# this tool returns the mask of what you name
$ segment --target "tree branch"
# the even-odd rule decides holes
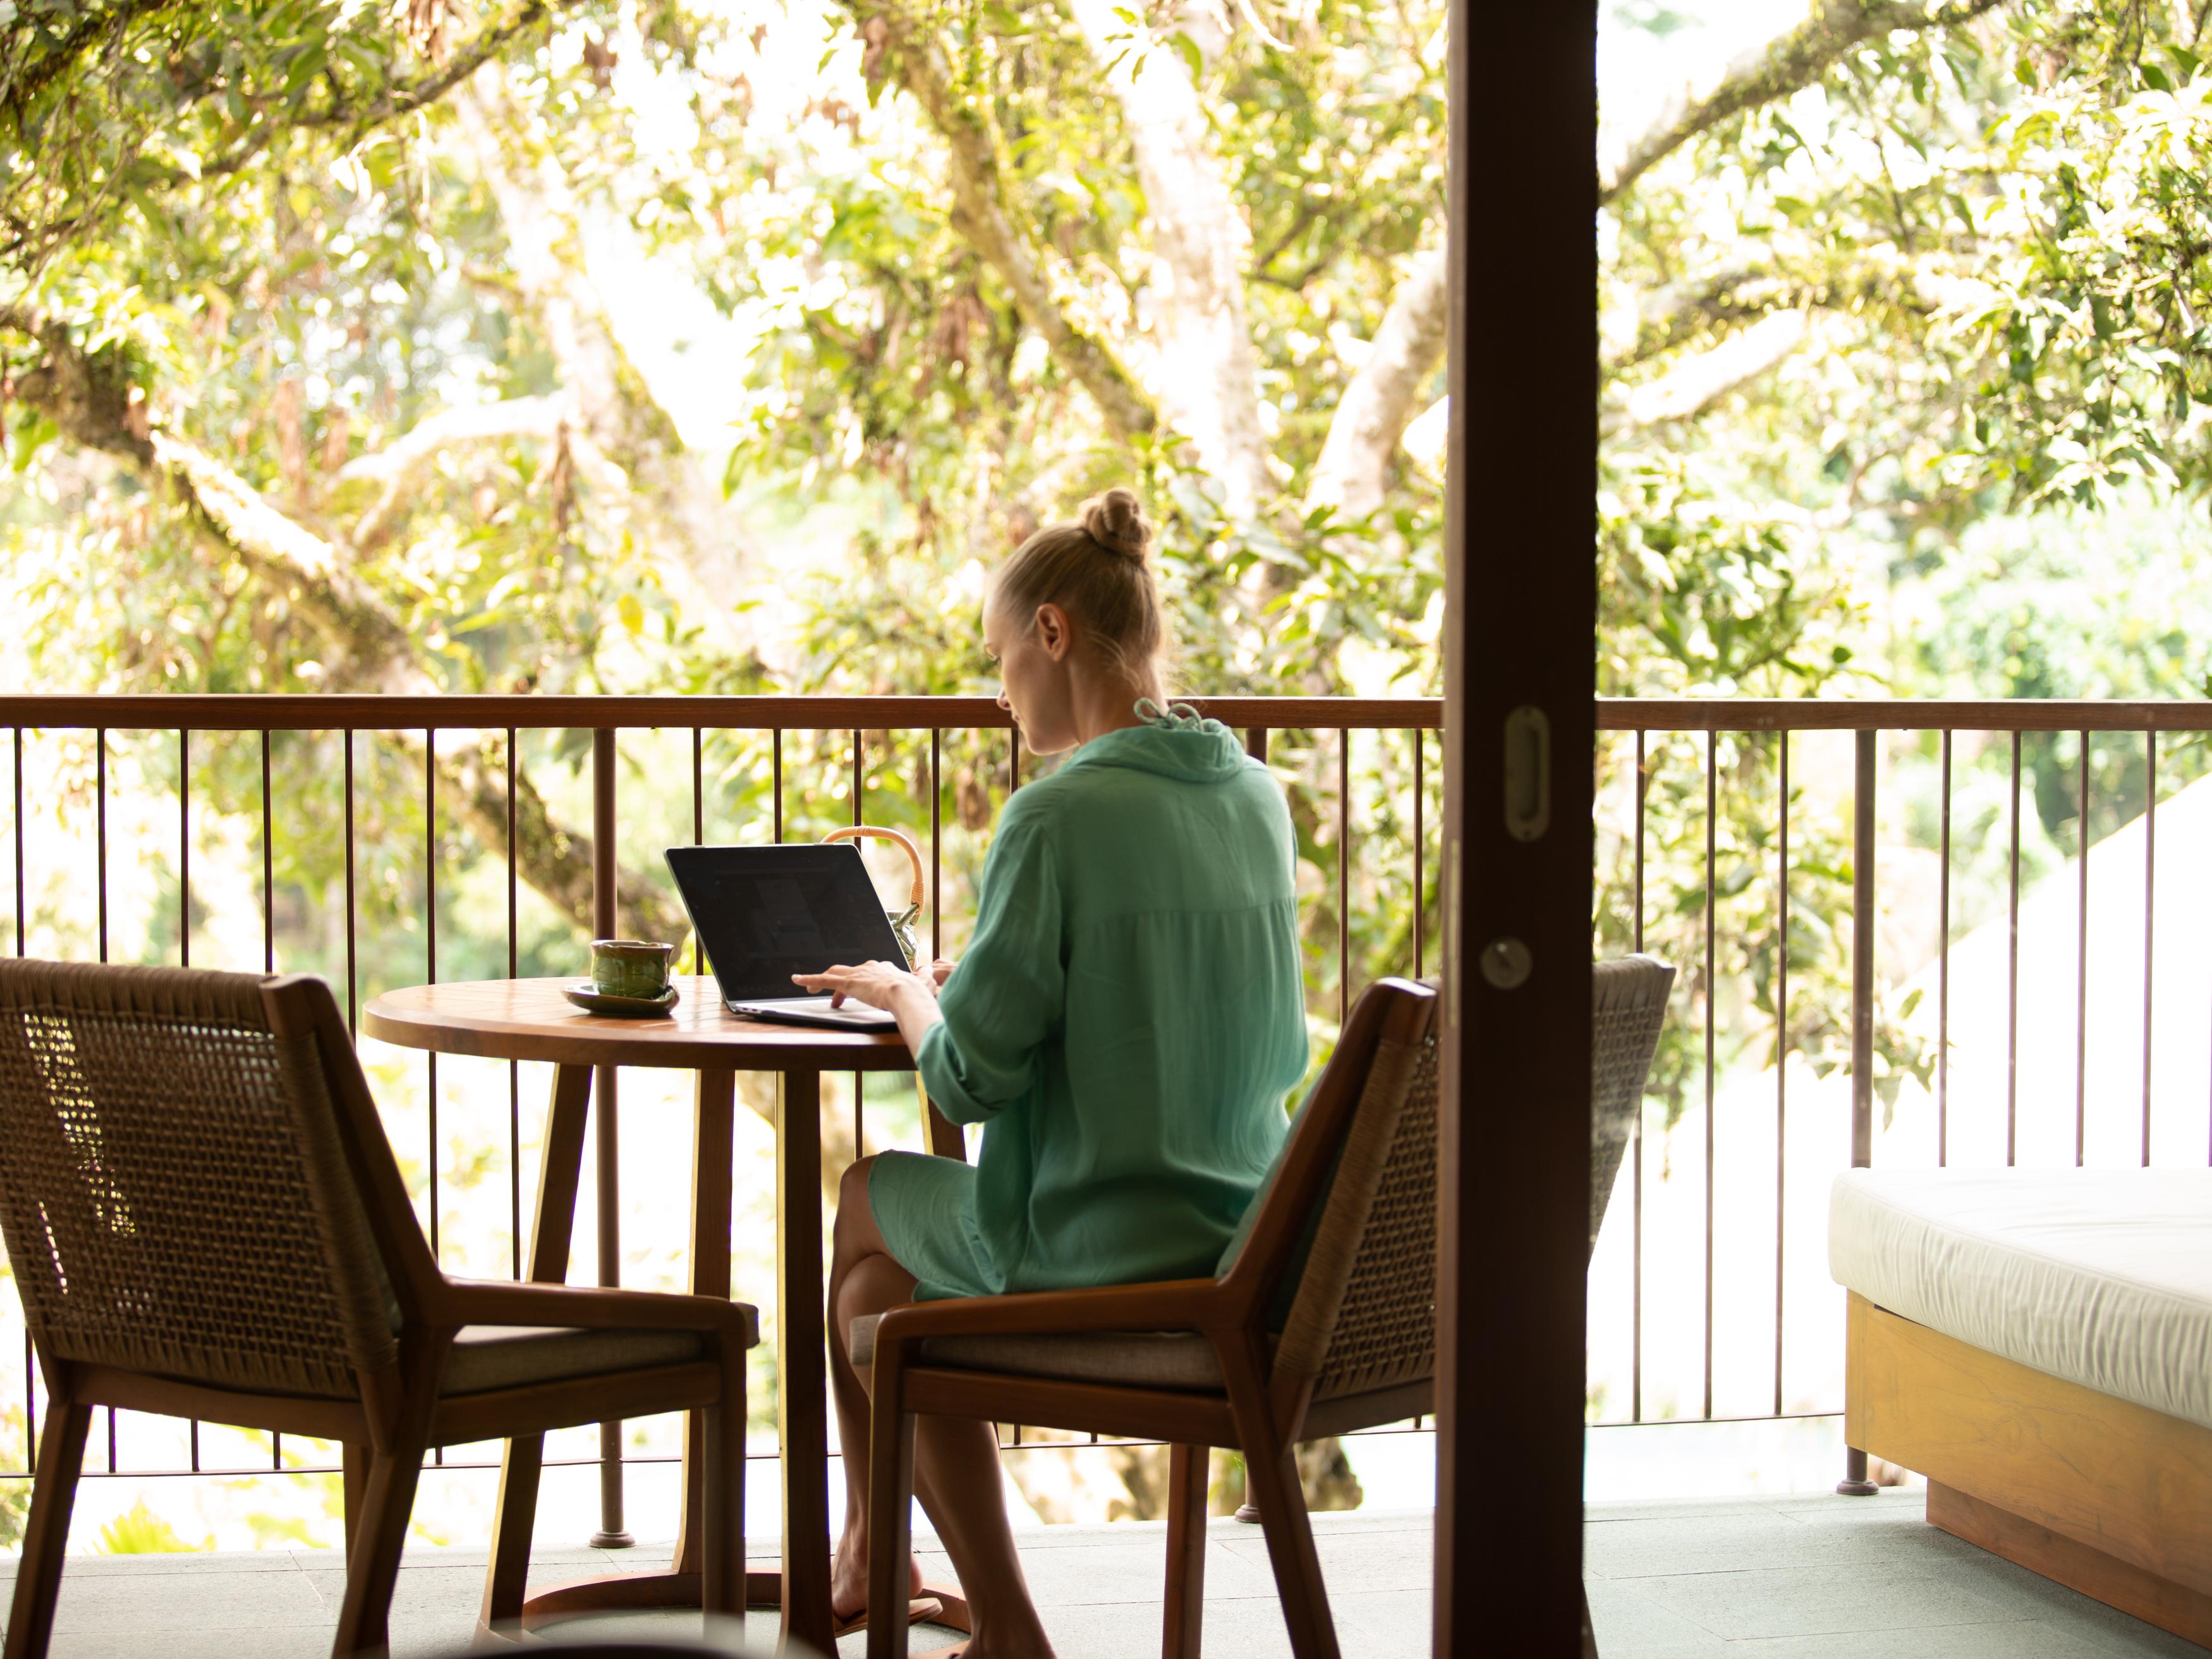
[[[1123,0],[1072,0],[1072,9],[1119,103],[1146,199],[1147,228],[1155,259],[1158,351],[1155,380],[1167,418],[1191,438],[1200,460],[1222,482],[1227,507],[1236,514],[1250,511],[1268,491],[1267,446],[1260,427],[1258,368],[1246,311],[1244,289],[1251,253],[1250,230],[1212,143],[1208,120],[1186,63],[1132,16]]]
[[[74,66],[88,47],[102,33],[118,33],[133,22],[177,8],[180,0],[125,0],[104,10],[87,10],[51,48],[29,64],[21,68],[21,38],[8,42],[4,55],[9,68],[0,77],[0,119],[19,137],[28,107],[64,72]],[[18,18],[11,33],[20,34],[34,26]]]
[[[1608,410],[1603,424],[1607,434],[1692,419],[1725,394],[1770,372],[1798,348],[1813,331],[1807,313],[1792,310],[1775,313],[1711,349],[1680,362],[1659,377],[1629,390],[1616,410]]]
[[[513,17],[503,22],[481,29],[438,70],[402,87],[390,88],[363,108],[337,106],[301,119],[303,126],[350,126],[350,142],[357,142],[369,129],[436,102],[516,40],[546,21],[550,14],[546,0],[526,0]]]
[[[1368,356],[1348,384],[1339,402],[1307,489],[1305,511],[1332,506],[1346,519],[1363,519],[1382,504],[1389,463],[1423,399],[1423,392],[1447,345],[1450,299],[1445,247],[1437,246],[1419,254],[1376,331]]]
[[[1737,115],[1790,95],[1817,80],[1847,53],[1868,41],[1896,31],[1923,32],[1953,27],[1996,9],[2004,0],[1815,0],[1809,17],[1794,27],[1729,64],[1716,85],[1700,94],[1686,86],[1643,133],[1600,163],[1600,205],[1616,201],[1644,172],[1690,140]]]
[[[512,437],[556,438],[562,421],[573,418],[571,399],[557,395],[519,398],[487,404],[452,407],[428,416],[382,449],[353,458],[337,474],[340,484],[366,482],[381,486],[378,499],[357,520],[349,539],[357,550],[382,546],[398,525],[411,487],[420,474],[449,449],[460,445]]]
[[[592,281],[585,233],[592,214],[557,159],[518,154],[513,135],[527,129],[530,118],[494,70],[447,100],[457,126],[467,140],[507,232],[509,273],[528,315],[543,331],[574,412],[566,428],[571,454],[622,509],[623,532],[640,545],[686,614],[702,621],[719,646],[741,656],[755,646],[742,620],[757,580],[749,547],[732,535],[719,477],[687,451],[680,430],[625,349],[607,297]],[[599,228],[614,238],[627,235],[627,228],[601,215]]]
[[[0,328],[32,336],[45,351],[41,364],[15,380],[15,398],[51,418],[76,443],[115,455],[149,482],[167,481],[207,540],[267,586],[285,591],[294,609],[339,651],[343,678],[354,688],[397,695],[434,693],[441,690],[415,657],[412,641],[398,616],[346,566],[338,549],[284,514],[228,466],[175,434],[156,427],[143,432],[143,404],[131,398],[121,362],[111,354],[85,354],[60,326],[17,307],[0,307]],[[528,780],[518,777],[516,873],[588,933],[592,928],[591,840],[556,825]],[[452,756],[441,763],[486,848],[504,845],[506,808],[503,775],[495,781],[477,754],[472,763]],[[648,936],[682,941],[689,927],[657,882],[628,871],[617,876],[617,903]]]
[[[1055,359],[1086,391],[1109,427],[1125,441],[1152,433],[1158,422],[1152,400],[1108,343],[1081,325],[1055,292],[1048,270],[1011,201],[994,146],[979,115],[954,88],[952,73],[927,24],[902,10],[899,0],[844,0],[860,27],[872,85],[878,82],[886,63],[946,143],[954,199],[953,224],[1006,283],[1024,320],[1046,340]]]

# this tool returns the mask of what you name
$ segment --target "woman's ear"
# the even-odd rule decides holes
[[[1037,640],[1049,658],[1057,662],[1064,660],[1072,643],[1072,625],[1066,614],[1057,604],[1047,603],[1038,606],[1035,626]]]

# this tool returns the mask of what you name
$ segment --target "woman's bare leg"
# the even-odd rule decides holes
[[[868,1554],[866,1501],[870,1434],[869,1397],[849,1358],[849,1331],[853,1319],[911,1301],[915,1281],[888,1253],[867,1204],[867,1178],[872,1158],[864,1158],[849,1166],[841,1181],[828,1289],[831,1388],[846,1476],[846,1516],[833,1569],[832,1612],[841,1620],[853,1616],[866,1607]],[[923,1577],[918,1561],[912,1567],[912,1585],[918,1592]]]
[[[994,1425],[967,1419],[922,1417],[916,1423],[915,1480],[921,1502],[953,1562],[974,1620],[969,1659],[1050,1659],[1052,1650],[1028,1593],[1006,1509]],[[849,1169],[842,1186],[831,1273],[832,1373],[848,1475],[846,1528],[833,1574],[833,1604],[848,1613],[864,1603],[868,1545],[864,1482],[851,1472],[865,1468],[868,1437],[866,1392],[846,1351],[851,1320],[911,1302],[915,1280],[889,1254],[866,1203],[867,1159]]]

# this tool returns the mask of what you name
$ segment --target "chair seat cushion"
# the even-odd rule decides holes
[[[1225,1385],[1212,1342],[1200,1334],[1185,1333],[1090,1333],[985,1336],[946,1336],[927,1339],[920,1346],[921,1359],[954,1369],[997,1371],[1064,1381],[1111,1383],[1213,1394],[1224,1393]],[[850,1356],[856,1368],[872,1365],[878,1315],[855,1318],[851,1326]]]
[[[471,1325],[458,1331],[442,1383],[446,1395],[465,1395],[708,1358],[707,1339],[697,1332],[654,1329],[604,1330],[568,1328]]]

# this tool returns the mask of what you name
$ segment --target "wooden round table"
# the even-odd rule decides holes
[[[748,1574],[748,1601],[781,1604],[783,1633],[826,1654],[835,1651],[830,1585],[824,1290],[822,1273],[821,1077],[825,1071],[912,1071],[913,1060],[899,1036],[758,1022],[728,1013],[711,976],[677,976],[682,1000],[670,1018],[631,1020],[589,1015],[566,1001],[559,979],[454,982],[391,991],[371,1000],[362,1013],[362,1033],[388,1043],[444,1054],[556,1064],[529,1261],[530,1279],[544,1283],[566,1279],[588,1106],[598,1103],[599,1169],[615,1168],[617,1067],[691,1069],[697,1073],[690,1279],[692,1293],[729,1297],[736,1072],[771,1072],[781,1077],[776,1117],[778,1416],[782,1468],[782,1572]],[[687,1418],[684,1460],[684,1509],[672,1572],[583,1579],[525,1599],[529,1540],[542,1467],[543,1437],[507,1443],[482,1620],[531,1626],[591,1610],[701,1603],[702,1419]],[[618,1437],[610,1428],[602,1485],[610,1531],[620,1529]],[[958,1157],[958,1132],[933,1121],[933,1150]],[[965,1607],[957,1592],[931,1587],[951,1621],[965,1625]],[[616,1283],[617,1252],[601,1249],[600,1282]],[[611,1208],[602,1212],[602,1239],[611,1238]]]

